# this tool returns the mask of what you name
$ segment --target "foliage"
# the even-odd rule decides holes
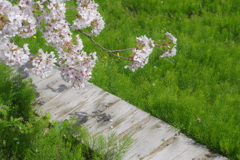
[[[86,128],[81,128],[77,127],[77,124],[79,124],[78,119],[76,116],[71,116],[70,122],[68,123],[72,124],[71,129],[71,134],[75,135],[76,138],[88,147],[92,149],[102,156],[100,157],[104,160],[121,160],[126,152],[130,148],[133,141],[132,137],[126,136],[125,136],[121,138],[118,137],[116,132],[112,132],[106,137],[102,135],[93,135],[88,132]]]
[[[38,134],[37,134],[32,142],[31,147],[28,148],[26,153],[25,155],[25,159],[37,159],[41,160],[48,159],[63,159],[61,160],[68,159],[75,159],[84,160],[87,158],[91,159],[95,159],[95,153],[96,155],[98,154],[93,151],[90,152],[90,149],[84,146],[83,144],[70,134],[69,129],[70,129],[70,125],[68,121],[64,121],[63,123],[57,122],[55,122],[43,130]],[[96,159],[98,159],[97,156]]]
[[[2,63],[0,65],[0,107],[0,127],[1,125],[0,132],[0,148],[1,150],[0,157],[8,158],[17,156],[18,158],[22,157],[25,153],[36,133],[37,133],[44,127],[48,124],[48,117],[37,117],[32,108],[31,103],[35,100],[36,94],[34,88],[30,84],[31,80],[29,79],[24,80],[22,74],[14,71],[9,67]]]
[[[0,133],[0,158],[3,159],[12,159],[10,158],[18,159],[22,159],[27,152],[27,150],[31,145],[33,139],[35,139],[35,135],[42,131],[42,129],[46,127],[47,126],[49,122],[48,123],[49,118],[45,116],[46,117],[33,117],[28,119],[28,121],[24,120],[25,119],[21,117],[17,118],[10,115],[10,107],[3,105],[1,105],[0,114],[0,126],[1,124]]]
[[[2,63],[0,63],[0,76],[1,74],[0,83],[0,99],[3,105],[9,106],[9,115],[10,115],[14,118],[19,118],[21,117],[27,120],[29,119],[32,113],[31,103],[33,102],[36,96],[34,88],[30,85],[31,81],[30,79],[23,80],[22,74],[17,72],[14,72],[13,69]],[[10,116],[7,118],[9,119],[11,117]]]

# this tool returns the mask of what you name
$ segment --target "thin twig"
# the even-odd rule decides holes
[[[13,42],[14,44],[15,42],[15,46],[17,44],[13,38],[11,38]]]
[[[78,9],[76,8],[65,8],[68,9]]]
[[[119,50],[109,50],[105,48],[98,43],[94,40],[92,38],[89,34],[84,32],[80,30],[78,30],[79,32],[87,36],[94,44],[98,46],[102,49],[108,52],[114,56],[115,56],[122,59],[130,60],[132,58],[127,58],[119,56],[113,53],[114,52],[121,52],[134,49],[135,48],[130,48]]]
[[[66,15],[66,17],[71,16],[77,16],[75,15]]]
[[[165,43],[161,45],[157,44],[153,44],[156,46],[160,48],[165,46],[165,47],[170,45],[172,42],[171,40],[169,43]]]

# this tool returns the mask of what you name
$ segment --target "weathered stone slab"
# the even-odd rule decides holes
[[[125,157],[124,159],[138,159],[140,158],[145,159],[152,154],[160,150],[165,147],[166,144],[164,143],[169,139],[171,139],[175,135],[177,130],[173,129],[171,126],[164,123],[162,123],[160,128],[159,125],[156,125],[148,124],[152,127],[148,130],[151,130],[146,134],[144,135],[134,143],[132,148],[130,149],[128,153]]]
[[[90,83],[87,83],[86,90],[75,90],[67,83],[62,80],[59,71],[55,70],[48,78],[41,79],[35,76],[31,75],[33,82],[36,86],[36,89],[40,95],[39,100],[43,102],[39,110],[44,113],[50,112],[52,117],[51,120],[56,120],[63,121],[70,118],[71,114],[78,117],[78,123],[87,127],[90,133],[98,135],[101,134],[108,136],[112,131],[116,132],[119,138],[127,135],[132,137],[134,141],[132,146],[123,159],[126,160],[137,160],[141,159],[146,160],[191,160],[195,159],[206,160],[210,159],[219,160],[226,160],[227,158],[219,156],[220,157],[206,157],[209,151],[201,145],[194,143],[194,141],[179,133],[179,131],[173,127],[156,118],[121,99],[113,95]]]
[[[206,151],[202,146],[199,146],[199,148],[195,148],[194,145],[194,141],[188,138],[181,134],[181,135],[175,137],[173,142],[164,148],[163,148],[161,152],[156,152],[154,155],[147,157],[153,160],[161,159],[168,160],[178,159],[180,160],[182,158],[182,154],[184,158],[187,159],[189,154],[190,154],[190,157],[190,158],[202,156],[205,157]],[[190,151],[190,153],[188,152]],[[195,149],[197,150],[194,150]]]

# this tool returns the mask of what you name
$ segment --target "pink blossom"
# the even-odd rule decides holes
[[[162,58],[163,57],[170,57],[175,56],[177,51],[176,48],[177,42],[176,44],[177,40],[171,33],[166,32],[165,34],[171,39],[174,45],[173,47],[167,46],[172,49],[170,50],[163,51],[165,52],[159,56]]]
[[[45,78],[49,74],[51,69],[52,69],[54,65],[57,61],[55,57],[54,52],[50,52],[48,55],[48,52],[44,53],[42,49],[39,49],[38,54],[38,56],[32,58],[34,59],[30,60],[32,61],[32,66],[34,67],[30,68],[26,68],[25,70],[37,75],[42,76],[40,77]]]
[[[24,47],[22,48],[20,48],[12,43],[6,41],[0,45],[1,50],[0,51],[0,59],[2,59],[7,65],[12,66],[20,66],[24,64],[29,60],[29,56],[30,52],[29,51],[28,44],[24,44]]]
[[[128,68],[132,71],[134,72],[136,70],[140,67],[143,68],[148,62],[148,58],[152,51],[153,50],[152,47],[154,47],[154,41],[150,38],[151,39],[147,38],[144,34],[144,36],[138,37],[136,39],[137,43],[141,44],[138,48],[134,48],[132,54],[133,57],[131,63],[123,68]]]

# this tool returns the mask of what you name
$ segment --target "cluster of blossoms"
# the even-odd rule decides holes
[[[96,53],[86,54],[83,50],[83,45],[80,37],[76,35],[75,42],[72,42],[72,34],[70,30],[69,24],[65,19],[65,14],[66,10],[64,0],[52,0],[44,9],[44,3],[49,2],[46,0],[35,2],[42,14],[37,16],[37,21],[33,16],[33,2],[30,0],[21,0],[18,6],[14,6],[8,1],[5,0],[0,2],[1,10],[1,16],[4,21],[2,28],[2,32],[1,37],[1,41],[8,41],[8,43],[2,43],[0,58],[7,64],[12,66],[17,65],[19,66],[25,64],[29,59],[33,67],[24,69],[42,77],[46,77],[57,61],[59,64],[62,78],[66,81],[73,83],[73,86],[77,88],[83,88],[86,81],[88,81],[91,77],[92,68],[95,66],[97,58]],[[29,58],[30,54],[26,44],[23,49],[16,49],[17,46],[9,42],[9,38],[13,37],[17,34],[24,38],[34,35],[36,31],[32,29],[32,25],[35,29],[36,25],[43,34],[43,38],[47,39],[47,43],[54,47],[58,54],[59,59],[56,59],[54,53],[44,53],[42,49],[39,49],[38,56]],[[80,5],[79,10],[84,10],[83,14],[87,15],[86,12],[90,15],[94,13],[97,17],[92,16],[91,21],[85,21],[91,24],[97,22],[93,29],[92,34],[97,35],[101,31],[104,25],[103,21],[99,13],[96,12],[97,6],[94,2],[88,1],[78,1],[79,5]],[[46,25],[43,27],[40,25],[43,21]],[[86,20],[90,20],[85,16]],[[87,28],[89,25],[85,25]],[[7,46],[10,49],[6,49]]]
[[[62,78],[67,82],[71,82],[75,88],[84,88],[86,82],[91,78],[92,70],[96,63],[97,58],[96,53],[85,54],[87,52],[82,51],[83,47],[82,41],[77,34],[75,38],[75,43],[72,42],[72,34],[70,30],[69,23],[65,19],[65,10],[66,12],[65,4],[59,1],[53,1],[47,6],[48,12],[44,10],[42,4],[38,3],[43,13],[41,17],[39,15],[39,27],[43,31],[43,36],[51,46],[55,47],[55,49],[58,53],[58,57],[59,57],[58,61],[60,68]],[[83,1],[88,7],[86,8],[91,8],[96,9],[96,7],[90,7],[93,6],[97,6],[94,2]],[[44,28],[40,26],[40,20],[44,20],[45,24],[49,24]],[[78,1],[79,4],[82,5],[82,1]],[[89,26],[84,26],[87,27]]]
[[[36,28],[35,30],[36,24],[36,20],[33,16],[32,11],[31,13],[32,2],[28,0],[22,1],[24,0],[19,1],[19,6],[14,6],[9,2],[5,0],[1,0],[0,3],[0,38],[2,45],[1,43],[0,57],[7,65],[12,66],[20,66],[26,63],[29,59],[30,52],[29,51],[28,44],[24,44],[23,48],[19,48],[19,47],[12,43],[11,43],[9,39],[13,37],[17,34],[23,38],[26,38],[31,36],[35,34],[36,32]],[[28,6],[28,8],[24,8],[24,6]]]
[[[95,66],[97,58],[96,53],[97,52],[91,53],[88,56],[83,50],[81,54],[82,55],[73,55],[70,57],[74,59],[70,64],[63,61],[59,63],[60,65],[61,75],[64,81],[65,80],[67,82],[71,82],[74,87],[74,88],[78,89],[79,88],[83,88],[85,87],[85,83],[91,78],[91,72],[93,67]]]
[[[47,43],[56,48],[63,48],[65,43],[71,41],[71,36],[72,34],[69,27],[69,23],[65,20],[65,13],[66,11],[65,4],[60,1],[56,1],[52,0],[46,7],[48,8],[46,10],[42,4],[46,2],[45,1],[41,2],[40,1],[36,2],[39,8],[42,13],[42,15],[38,15],[37,20],[37,25],[40,30],[43,34],[43,38],[47,39]],[[43,20],[46,25],[42,28],[41,24]]]
[[[154,41],[150,38],[151,39],[147,38],[145,35],[141,37],[137,37],[136,40],[139,45],[137,45],[137,47],[133,49],[133,53],[131,63],[128,65],[124,67],[127,68],[128,68],[133,71],[137,70],[139,67],[143,68],[148,62],[148,58],[152,51],[154,46]]]
[[[24,44],[23,48],[19,48],[19,47],[9,42],[5,42],[0,45],[1,50],[0,51],[0,59],[2,59],[7,65],[12,66],[19,66],[23,65],[27,62],[29,61],[29,57],[30,53],[29,51],[28,44]]]
[[[61,72],[60,74],[65,81],[72,83],[75,88],[84,88],[86,82],[91,78],[92,70],[96,63],[97,57],[95,52],[88,54],[83,51],[83,45],[81,40],[78,35],[73,39],[70,29],[77,30],[81,30],[89,27],[93,30],[86,36],[98,36],[104,27],[104,21],[100,14],[97,10],[98,6],[94,1],[86,0],[77,0],[76,2],[78,6],[76,9],[78,13],[72,25],[64,18],[66,18],[65,13],[66,13],[65,2],[70,0],[43,0],[35,2],[32,0],[20,0],[18,5],[12,6],[12,4],[6,0],[0,0],[0,43],[0,58],[7,64],[11,66],[15,65],[20,66],[29,61],[32,63],[31,68],[27,68],[26,70],[45,78],[56,63],[57,63]],[[58,54],[57,59],[53,52],[48,53],[44,53],[42,49],[39,48],[38,55],[30,58],[30,52],[27,44],[24,44],[23,49],[10,42],[10,38],[12,38],[16,35],[26,38],[33,36],[36,32],[36,26],[43,34],[43,38],[47,40],[47,45],[53,46]],[[138,44],[129,58],[124,58],[130,60],[130,64],[124,67],[134,71],[148,63],[148,58],[154,47],[154,41],[144,36],[136,38]],[[176,38],[169,33],[165,34],[171,39],[175,46],[172,47],[171,51],[165,51],[161,57],[168,56],[174,56],[176,53]],[[36,15],[36,10],[38,10],[42,13],[40,15]],[[119,53],[116,56],[120,58]]]
[[[78,14],[77,19],[73,21],[72,29],[76,30],[85,28],[90,27],[92,28],[91,35],[95,36],[99,35],[102,30],[104,27],[104,23],[103,19],[100,14],[97,10],[98,5],[93,1],[85,0],[77,0],[78,8],[77,7]]]
[[[39,75],[43,78],[44,78],[48,75],[50,71],[53,67],[54,63],[56,63],[57,62],[55,56],[54,57],[54,52],[50,52],[48,55],[47,51],[45,54],[42,49],[39,49],[38,53],[39,54],[35,57],[30,58],[31,64],[32,64],[32,68],[26,68],[25,70],[33,73],[37,75]]]
[[[175,45],[172,47],[168,46],[168,47],[171,48],[171,52],[170,50],[166,50],[160,57],[171,57],[176,55],[176,51],[178,51],[176,49],[177,39],[171,34],[167,32],[165,34],[173,41],[171,42]]]
[[[23,12],[20,14],[22,17],[22,25],[19,29],[19,31],[18,35],[22,37],[23,38],[27,38],[34,35],[36,32],[36,20],[34,16],[32,11],[33,3],[31,0],[21,0],[19,3],[20,10]]]
[[[1,8],[0,9],[0,39],[3,40],[14,37],[17,34],[22,37],[25,38],[29,37],[35,34],[36,32],[36,28],[35,30],[36,24],[36,20],[33,16],[32,12],[31,11],[31,5],[32,3],[26,0],[26,1],[21,0],[19,4],[19,6],[14,6],[9,2],[5,0],[1,0],[0,3]],[[29,8],[26,8],[22,7],[26,5],[26,2]]]

